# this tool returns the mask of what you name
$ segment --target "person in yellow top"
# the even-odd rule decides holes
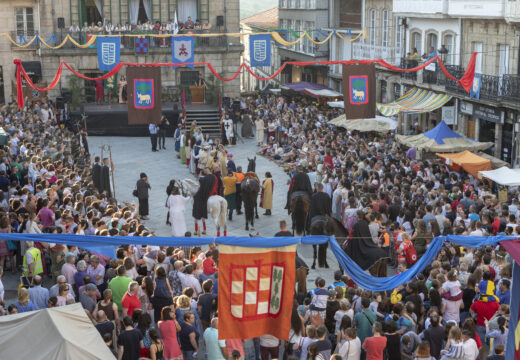
[[[23,271],[22,275],[32,277],[39,274],[43,273],[42,255],[39,249],[34,247],[34,242],[28,241],[26,244],[27,249],[24,255],[23,260]]]
[[[262,182],[261,198],[260,207],[265,209],[266,211],[263,215],[271,215],[273,197],[274,183],[272,176],[270,172],[266,172],[265,177],[267,178]]]
[[[237,215],[241,215],[242,213],[241,209],[242,205],[241,192],[241,184],[245,177],[245,176],[242,171],[242,167],[238,165],[237,170],[234,174],[234,175],[237,179],[236,188],[236,213]]]
[[[228,218],[231,222],[232,218],[233,211],[236,207],[236,188],[237,178],[232,171],[232,169],[228,169],[227,174],[223,179],[224,193],[224,198],[226,199],[228,206]]]

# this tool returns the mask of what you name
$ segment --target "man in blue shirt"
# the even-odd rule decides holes
[[[159,128],[155,120],[154,122],[149,124],[149,130],[151,141],[152,147],[152,151],[155,152],[157,151],[157,146],[158,132]]]
[[[203,336],[204,341],[208,360],[223,360],[227,359],[226,343],[225,340],[218,340],[218,318],[214,317],[211,321],[211,327],[209,327],[204,331]]]
[[[426,204],[426,215],[423,216],[423,219],[426,224],[428,231],[431,231],[430,224],[430,220],[436,220],[435,216],[432,213],[432,207],[429,203],[427,206]]]
[[[505,304],[509,305],[510,303],[510,284],[511,286],[510,280],[504,279],[500,281],[500,284],[496,294],[499,299],[500,304]]]
[[[41,276],[37,275],[33,277],[33,287],[28,289],[29,297],[37,310],[45,309],[48,305],[49,294],[49,290],[41,286],[42,282]]]

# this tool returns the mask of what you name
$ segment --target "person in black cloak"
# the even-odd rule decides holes
[[[241,134],[242,138],[250,138],[254,136],[252,128],[253,124],[251,117],[252,116],[247,114],[243,116],[243,122],[241,130]]]
[[[291,195],[295,192],[301,191],[306,192],[310,200],[313,192],[309,177],[304,171],[304,167],[298,165],[296,174],[293,177],[290,183],[289,190],[287,196],[287,202],[285,208],[290,211],[290,207]]]
[[[364,270],[368,269],[379,260],[382,258],[387,257],[384,250],[377,245],[372,239],[368,225],[363,210],[357,210],[357,221],[353,228],[353,232],[352,237],[349,241],[345,249],[346,254]]]
[[[101,194],[103,191],[101,184],[101,172],[100,157],[96,155],[94,164],[92,167],[92,177],[93,183],[95,187]]]
[[[110,168],[109,159],[104,157],[103,161],[103,165],[101,168],[101,185],[102,191],[106,191],[107,197],[111,198],[110,174]]]
[[[200,185],[199,189],[193,198],[194,200],[192,212],[192,215],[195,219],[195,233],[199,234],[198,220],[202,220],[203,230],[202,234],[206,234],[206,226],[205,221],[208,217],[207,206],[207,202],[210,196],[214,195],[218,195],[218,184],[216,176],[212,174],[209,168],[205,168],[203,174],[199,179],[199,183]]]

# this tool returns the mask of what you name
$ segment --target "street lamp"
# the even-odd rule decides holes
[[[441,49],[438,50],[439,54],[441,55],[441,59],[443,63],[447,63],[446,62],[447,55],[449,51],[445,46],[446,45],[441,45]]]

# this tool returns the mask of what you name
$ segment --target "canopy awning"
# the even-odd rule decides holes
[[[289,83],[283,84],[283,87],[293,90],[293,91],[302,92],[306,89],[315,90],[319,90],[326,89],[333,90],[326,86],[321,84],[306,82],[295,82],[293,83]]]
[[[423,113],[430,112],[446,104],[452,97],[446,94],[440,94],[427,90],[417,88],[413,88],[399,99],[389,104],[376,104],[377,108],[380,113],[385,116],[394,116],[401,112],[404,113]]]
[[[435,154],[439,157],[445,161],[447,165],[454,169],[454,170],[459,171],[462,169],[476,178],[478,178],[480,172],[492,169],[491,165],[491,161],[483,158],[469,151],[458,152],[460,153],[439,154]]]
[[[326,103],[331,107],[336,108],[344,108],[344,101],[330,101]]]
[[[329,120],[329,124],[342,127],[348,130],[356,130],[362,132],[376,131],[377,132],[383,132],[395,130],[397,127],[397,121],[392,119],[381,116],[376,116],[376,118],[370,119],[363,119],[347,120],[344,114],[330,121]]]
[[[479,171],[479,176],[486,178],[501,185],[508,186],[520,186],[520,169],[511,169],[507,167],[502,167],[494,170],[484,171]]]
[[[303,92],[306,94],[316,98],[323,97],[328,97],[332,98],[343,97],[343,94],[340,93],[331,89],[322,89],[320,90],[305,88]]]

